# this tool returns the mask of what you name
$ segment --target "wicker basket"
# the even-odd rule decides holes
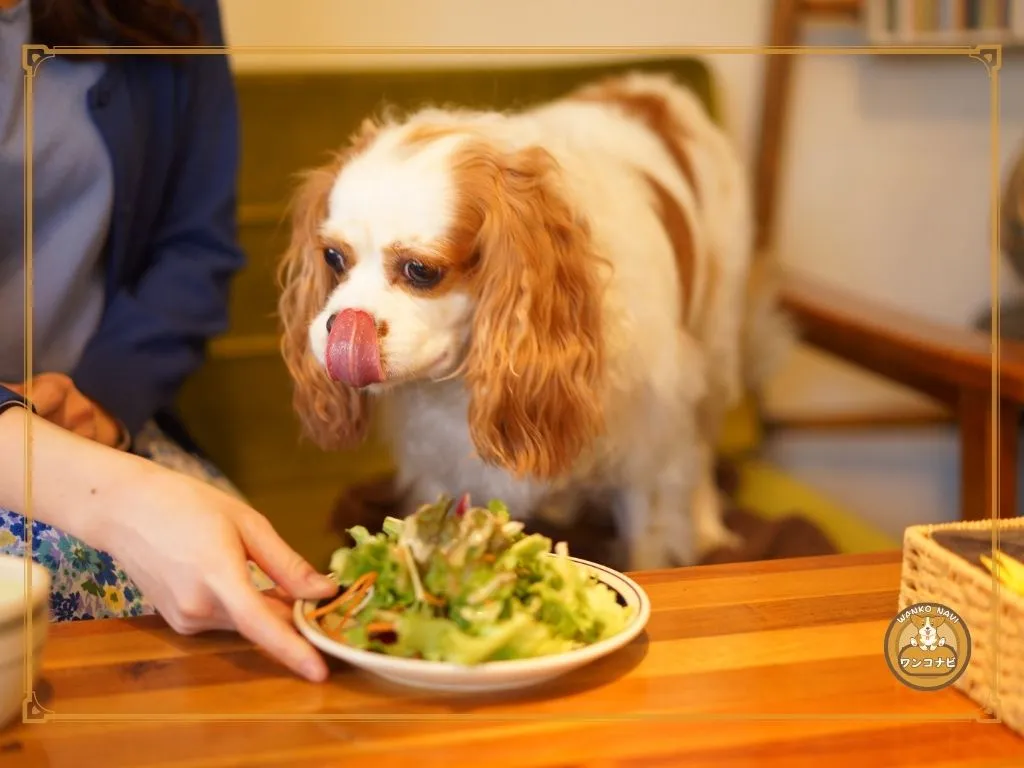
[[[991,575],[942,546],[931,537],[936,531],[992,531],[992,520],[911,527],[905,531],[899,609],[903,610],[911,604],[930,601],[943,604],[959,614],[970,632],[972,641],[971,657],[966,669],[953,685],[1001,720],[1011,729],[1024,737],[1024,598],[1005,588],[999,589],[998,640],[993,630],[995,605]],[[1024,530],[1024,517],[1000,521],[1000,530]],[[998,697],[993,697],[993,675],[996,662],[994,648],[998,648],[997,683]]]

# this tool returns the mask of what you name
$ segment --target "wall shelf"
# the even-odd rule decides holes
[[[861,19],[867,42],[874,45],[929,46],[990,45],[1000,44],[1007,48],[1024,47],[1024,0],[861,0]]]

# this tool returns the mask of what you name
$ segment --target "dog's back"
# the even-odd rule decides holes
[[[670,404],[674,400],[690,406],[708,394],[714,403],[710,429],[714,430],[723,410],[738,401],[745,381],[742,340],[753,243],[753,224],[749,185],[742,163],[722,130],[711,120],[698,97],[666,76],[634,73],[584,87],[562,99],[525,113],[518,119],[532,126],[522,136],[538,141],[559,160],[570,195],[590,221],[598,250],[614,267],[608,295],[610,363],[620,384],[617,395],[637,387],[654,389],[653,396]]]

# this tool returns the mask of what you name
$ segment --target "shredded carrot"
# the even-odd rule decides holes
[[[354,598],[348,602],[346,610],[341,622],[341,626],[344,626],[358,607],[365,595],[376,580],[376,573],[371,573],[369,578]]]
[[[357,600],[353,600],[348,606],[341,620],[340,626],[344,626],[349,620],[357,607],[359,602],[361,601],[361,597]]]
[[[495,555],[491,553],[486,553],[480,557],[482,562],[491,563],[495,561]]]
[[[435,596],[424,590],[424,601],[428,603],[436,606],[440,606],[444,605],[444,600]]]
[[[390,632],[395,630],[395,626],[392,622],[380,621],[378,622],[372,622],[366,625],[367,632],[372,634],[379,633]]]
[[[345,642],[344,638],[341,632],[330,629],[321,621],[319,624],[320,629],[330,638],[338,642]]]
[[[329,603],[313,611],[309,615],[310,619],[318,618],[324,616],[351,601],[356,600],[361,600],[370,586],[376,581],[376,573],[370,572],[359,577],[339,596]]]
[[[348,616],[352,609],[358,605],[376,580],[377,576],[376,572],[367,572],[358,578],[339,596],[327,604],[308,613],[306,619],[312,621],[320,618],[351,602],[352,603],[343,621],[347,621]]]

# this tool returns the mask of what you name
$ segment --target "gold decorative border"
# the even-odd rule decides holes
[[[999,225],[1000,175],[999,152],[1000,73],[1002,62],[1003,44],[934,46],[708,46],[680,47],[592,46],[414,46],[392,47],[370,46],[289,46],[115,47],[71,46],[52,47],[24,44],[22,62],[25,78],[24,135],[26,161],[24,170],[25,360],[26,398],[32,398],[32,271],[33,173],[32,150],[34,77],[42,63],[56,56],[107,55],[228,55],[255,53],[276,55],[302,53],[343,55],[348,54],[406,55],[429,54],[488,55],[603,55],[684,56],[733,55],[910,56],[930,55],[966,56],[983,64],[990,82],[991,191],[991,230],[990,253],[993,314],[991,326],[992,369],[991,384],[992,456],[999,445]],[[27,418],[25,433],[26,460],[25,474],[26,606],[23,723],[54,722],[289,722],[487,720],[550,720],[550,715],[513,715],[397,714],[391,715],[191,713],[155,714],[60,714],[43,707],[34,689],[31,604],[32,556],[32,420]],[[692,715],[669,713],[582,714],[557,716],[571,721],[628,721],[640,719],[742,721],[763,719],[786,720],[832,720],[871,719],[895,721],[957,721],[999,723],[999,718],[940,715],[919,716],[888,713],[871,713],[814,715],[809,713],[755,714],[751,713]],[[999,474],[1000,464],[996,457],[991,466],[993,550],[998,547]],[[998,664],[999,580],[993,575],[993,646],[996,650],[992,691],[998,697]]]

